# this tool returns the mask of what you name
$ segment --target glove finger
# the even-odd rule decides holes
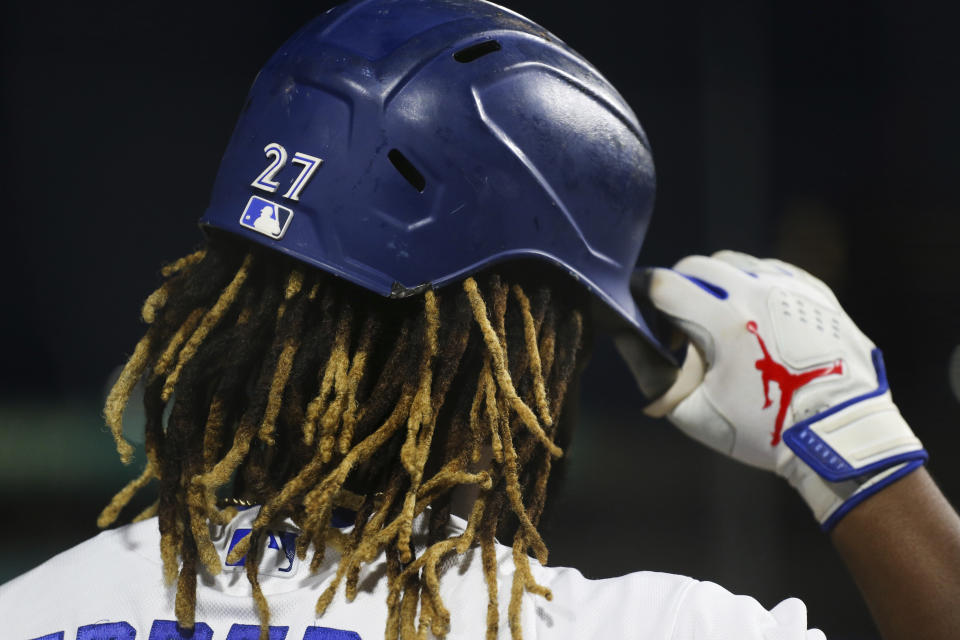
[[[766,263],[788,272],[793,276],[811,286],[821,293],[830,301],[840,307],[839,303],[833,291],[821,280],[802,268],[795,265],[784,262],[778,259],[770,258],[762,261]]]
[[[722,294],[717,296],[723,299],[726,294],[736,295],[752,285],[752,278],[742,270],[726,262],[709,257],[696,255],[686,257],[674,265],[673,270],[703,282],[697,282],[702,286],[706,284],[722,289]],[[720,292],[716,290],[715,295]],[[705,287],[709,292],[710,288]]]
[[[654,268],[649,271],[646,295],[657,309],[675,318],[692,321],[701,324],[722,306],[729,295],[723,287],[701,278],[665,268]]]
[[[762,275],[793,278],[813,288],[825,297],[827,301],[838,306],[840,305],[831,289],[823,282],[800,267],[777,259],[760,259],[745,253],[728,250],[722,250],[715,253],[710,257],[735,267],[747,274],[756,277]]]
[[[669,269],[657,268],[650,271],[646,294],[653,305],[672,320],[704,354],[708,363],[714,360],[714,343],[708,327],[729,312],[729,305],[725,302],[728,296],[727,292],[720,287],[694,276],[685,275]]]
[[[729,250],[721,250],[712,254],[711,258],[732,266],[751,276],[756,277],[761,274],[783,276],[793,274],[788,270],[784,269],[779,265],[775,265],[770,261],[760,259],[745,253]]]
[[[703,382],[706,372],[706,365],[702,356],[694,345],[688,342],[686,355],[682,366],[674,382],[665,392],[644,408],[644,413],[650,416],[660,418],[669,413]]]

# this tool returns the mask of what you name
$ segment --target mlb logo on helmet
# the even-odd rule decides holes
[[[281,239],[286,231],[293,216],[293,210],[257,196],[251,196],[240,219],[240,225],[277,240]]]

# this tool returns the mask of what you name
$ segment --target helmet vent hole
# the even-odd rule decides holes
[[[397,149],[393,149],[388,152],[388,158],[396,169],[417,191],[422,193],[426,185],[426,181],[424,177],[412,163]]]
[[[468,63],[488,54],[501,50],[501,45],[495,40],[489,40],[469,46],[453,54],[454,59],[461,63]]]

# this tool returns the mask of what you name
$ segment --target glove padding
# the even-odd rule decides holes
[[[721,251],[711,257],[693,256],[681,260],[673,269],[655,269],[649,274],[647,295],[693,342],[676,384],[646,410],[653,415],[665,415],[686,434],[742,462],[778,473],[800,492],[825,530],[830,528],[854,505],[925,462],[927,454],[891,400],[880,352],[843,311],[829,287],[800,268],[775,260],[760,260],[741,253]]]

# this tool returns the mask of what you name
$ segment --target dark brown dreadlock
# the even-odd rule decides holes
[[[289,517],[301,528],[296,552],[303,560],[312,546],[312,569],[318,568],[328,543],[343,553],[333,581],[316,602],[321,615],[343,581],[348,600],[355,598],[360,567],[385,553],[388,567],[387,638],[410,638],[427,630],[442,638],[449,629],[450,615],[439,596],[438,563],[479,544],[488,587],[487,638],[495,638],[499,622],[494,537],[512,529],[515,569],[508,619],[513,637],[520,640],[520,602],[526,590],[550,598],[549,591],[535,583],[528,562],[528,551],[545,564],[548,552],[538,532],[553,458],[563,453],[554,440],[568,385],[584,358],[584,303],[576,293],[563,298],[542,279],[495,274],[400,301],[389,301],[302,264],[229,237],[213,235],[205,248],[163,268],[164,284],[147,298],[141,315],[149,326],[106,400],[105,416],[125,464],[134,452],[122,435],[122,413],[137,382],[145,384],[146,464],[142,474],[121,490],[99,516],[99,527],[110,526],[135,493],[157,478],[160,499],[135,520],[158,515],[164,573],[169,584],[177,582],[176,615],[181,627],[194,625],[196,576],[201,563],[212,575],[220,572],[220,560],[211,541],[209,523],[228,523],[237,511],[218,508],[218,493],[229,491],[262,505],[250,535],[232,550],[229,562],[248,555],[245,565],[265,637],[270,613],[256,574],[267,529]],[[474,485],[478,493],[463,534],[448,539],[444,532],[454,487]],[[429,545],[418,556],[411,545],[412,520],[430,506]],[[348,535],[329,525],[335,506],[356,509],[355,527]]]

